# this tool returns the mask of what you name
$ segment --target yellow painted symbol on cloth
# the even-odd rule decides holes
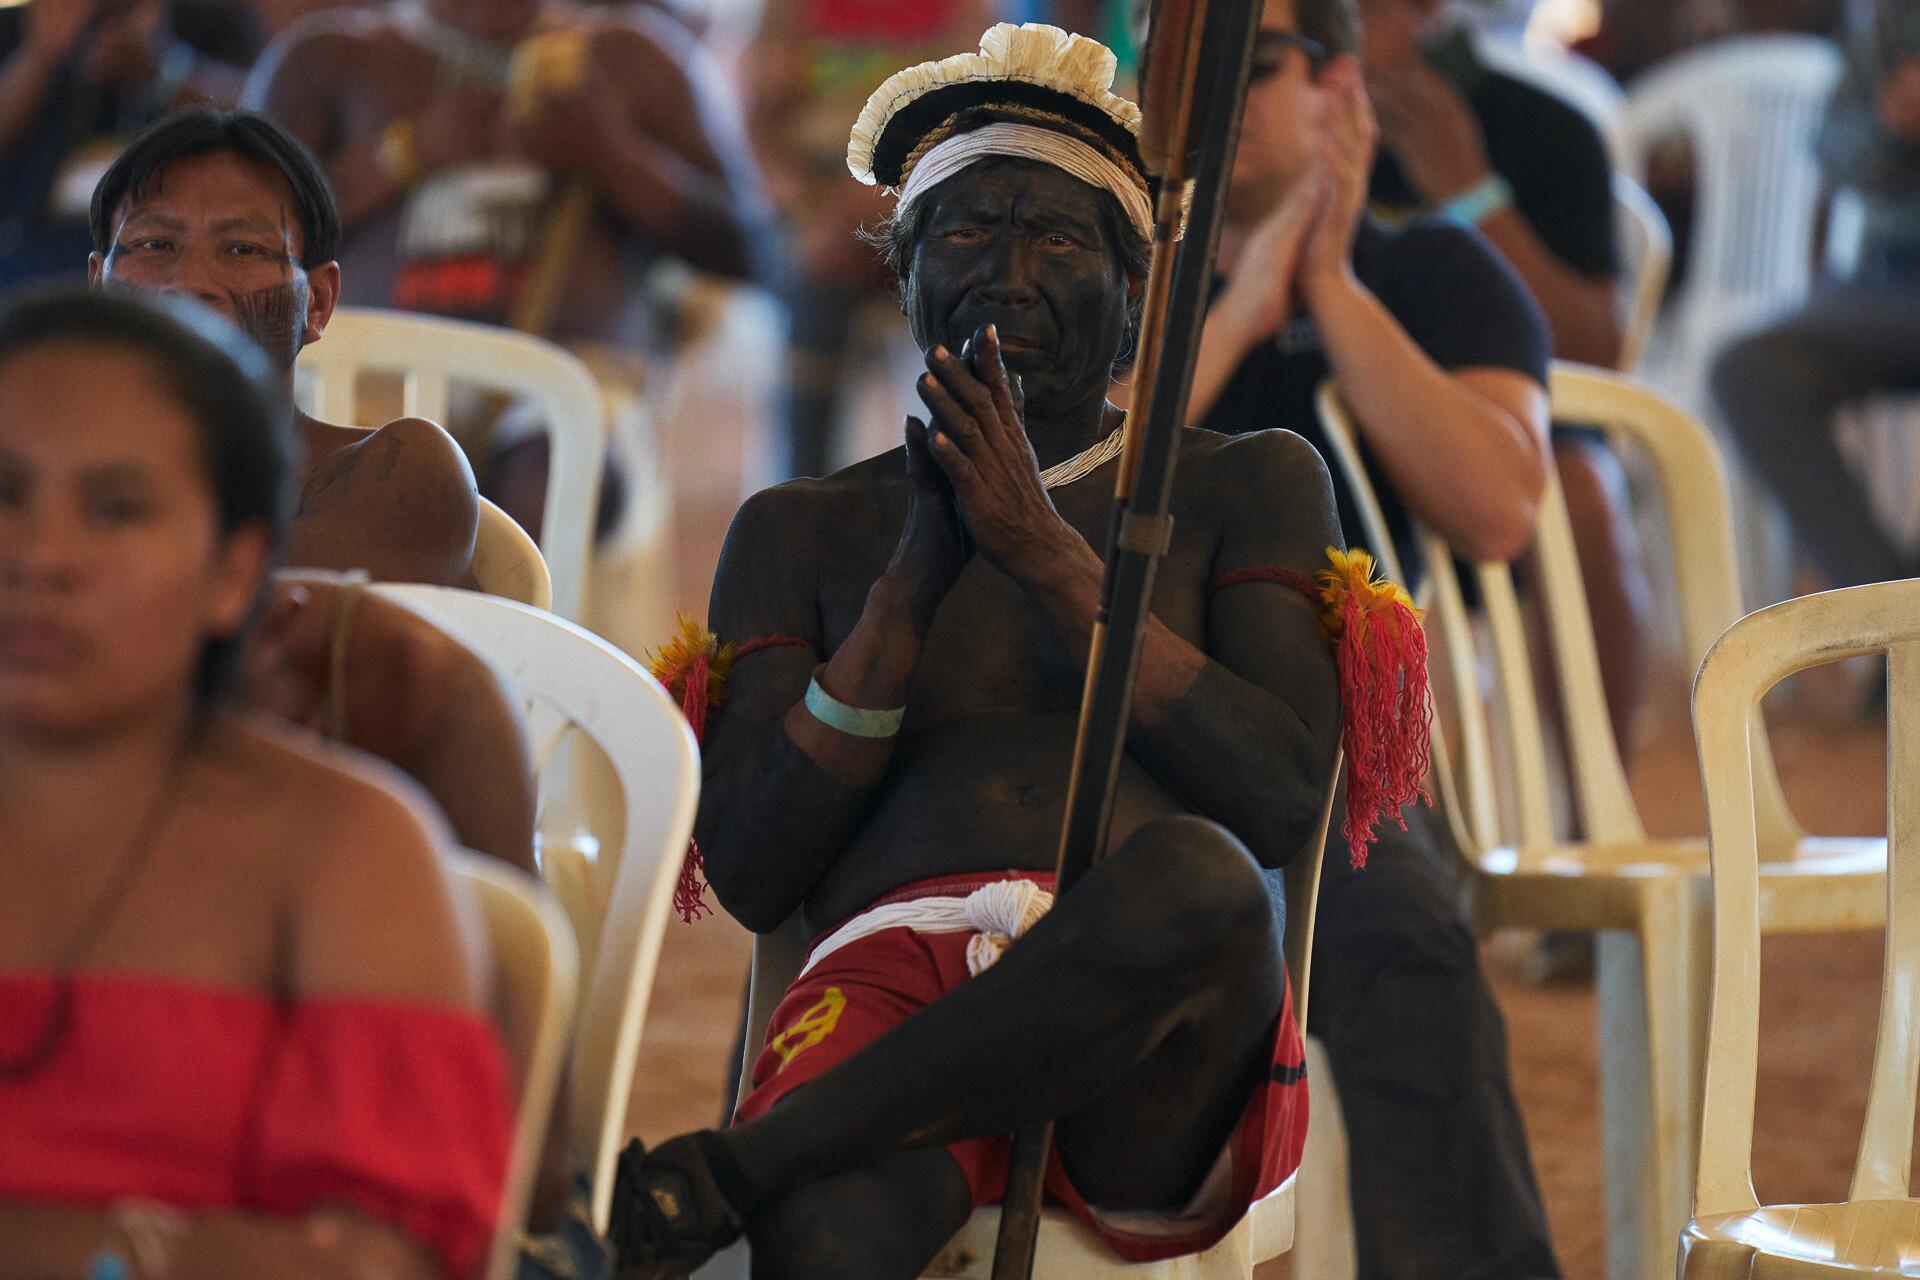
[[[819,1043],[836,1028],[847,1001],[840,987],[828,987],[819,1001],[769,1042],[769,1048],[781,1057],[781,1069],[785,1068],[798,1053]]]

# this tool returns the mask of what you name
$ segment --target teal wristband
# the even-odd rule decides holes
[[[905,707],[884,710],[856,708],[836,700],[819,685],[817,675],[810,681],[805,697],[805,705],[814,718],[829,727],[852,736],[874,739],[892,738],[898,733],[904,718]]]
[[[1463,228],[1476,229],[1488,216],[1512,204],[1513,192],[1509,183],[1497,173],[1493,173],[1472,187],[1442,204],[1435,210],[1436,216]]]

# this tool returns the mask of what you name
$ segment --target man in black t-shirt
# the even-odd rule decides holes
[[[1544,382],[1548,354],[1545,328],[1522,285],[1481,239],[1455,228],[1424,219],[1393,230],[1363,216],[1354,229],[1351,254],[1353,281],[1384,309],[1386,319],[1417,351],[1386,347],[1393,355],[1422,357],[1418,374],[1436,374],[1468,394],[1486,372],[1519,375],[1511,384],[1521,392],[1505,415],[1521,422],[1533,413],[1519,379],[1536,388]],[[1313,312],[1302,310],[1245,352],[1205,412],[1202,426],[1233,434],[1281,425],[1307,437],[1324,455],[1329,451],[1312,401],[1321,382],[1341,369],[1330,357]],[[1407,501],[1389,477],[1365,418],[1360,418],[1360,451],[1380,483],[1376,493],[1407,574],[1421,573],[1420,551],[1412,540]],[[1336,495],[1345,532],[1356,545],[1367,542],[1351,492],[1336,468]],[[1507,537],[1504,526],[1519,519],[1504,512],[1469,531],[1469,540],[1483,547]],[[1429,526],[1462,528],[1461,518],[1426,508],[1418,513]],[[1361,339],[1349,345],[1362,356],[1353,380],[1367,379],[1376,358]],[[1436,441],[1409,439],[1401,461],[1407,467],[1421,465],[1420,453]],[[1258,280],[1261,274],[1249,261],[1240,278]],[[1222,296],[1208,324],[1214,325],[1228,299]],[[1351,401],[1364,397],[1364,390],[1345,391]],[[1212,328],[1209,345],[1222,331]],[[1530,534],[1531,511],[1524,516]]]
[[[1548,318],[1555,357],[1614,369],[1621,358],[1624,302],[1616,244],[1611,165],[1597,130],[1581,111],[1550,92],[1486,66],[1461,26],[1434,30],[1446,0],[1361,0],[1368,93],[1380,121],[1381,143],[1370,191],[1376,210],[1393,220],[1423,212],[1479,230],[1524,281]],[[1651,602],[1643,562],[1624,503],[1625,476],[1597,430],[1556,424],[1551,438],[1595,626],[1611,719],[1623,755],[1631,755],[1631,722],[1646,682]]]
[[[1325,448],[1311,397],[1328,374],[1338,377],[1394,529],[1403,534],[1411,514],[1474,557],[1509,559],[1530,543],[1549,465],[1544,384],[1549,338],[1538,308],[1511,269],[1473,232],[1428,219],[1391,231],[1364,216],[1375,131],[1355,59],[1359,21],[1351,0],[1266,0],[1220,250],[1225,279],[1210,309],[1194,380],[1193,419],[1206,428],[1231,433],[1286,426]],[[1362,1280],[1539,1277],[1559,1274],[1507,1070],[1504,1026],[1479,967],[1477,947],[1452,890],[1453,855],[1444,827],[1428,810],[1408,811],[1408,831],[1385,828],[1365,872],[1353,872],[1334,832],[1323,872],[1309,1029],[1325,1042],[1338,1084],[1349,1143],[1358,1268]],[[1349,538],[1360,526],[1338,468],[1335,489]]]

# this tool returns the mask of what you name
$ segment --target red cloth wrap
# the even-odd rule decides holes
[[[1347,763],[1346,807],[1342,827],[1355,869],[1363,867],[1380,818],[1385,814],[1405,829],[1402,809],[1416,799],[1428,799],[1421,785],[1430,765],[1431,706],[1428,695],[1427,648],[1418,614],[1399,587],[1370,579],[1371,559],[1329,552],[1336,567],[1320,572],[1318,580],[1299,570],[1280,566],[1251,566],[1222,574],[1209,584],[1209,594],[1246,582],[1271,582],[1299,591],[1322,608],[1322,629],[1335,644],[1343,713],[1342,743]]]
[[[792,1092],[819,1077],[966,980],[969,932],[921,933],[897,926],[845,944],[791,984],[772,1016],[767,1039],[750,1070],[753,1088],[735,1113],[736,1126],[766,1113]],[[1213,1175],[1220,1181],[1204,1204],[1162,1214],[1112,1215],[1088,1205],[1061,1162],[1057,1145],[1051,1148],[1045,1180],[1046,1196],[1088,1224],[1126,1261],[1147,1262],[1201,1251],[1220,1241],[1251,1205],[1296,1172],[1303,1153],[1309,1115],[1303,1041],[1295,1018],[1289,983],[1274,1027],[1269,1062],[1217,1158]],[[950,1143],[945,1147],[960,1166],[976,1208],[1004,1200],[1011,1141],[1007,1134]],[[949,876],[912,883],[881,897],[873,906],[931,896],[964,896],[995,880],[1025,879],[1051,891],[1051,873],[1008,871]]]
[[[293,1218],[342,1205],[392,1225],[433,1250],[447,1277],[477,1276],[490,1246],[513,1138],[511,1071],[494,1028],[475,1014],[406,1003],[325,997],[284,1006],[255,993],[170,980],[113,975],[77,978],[71,1027],[48,1065],[26,1080],[0,1080],[0,1199],[99,1207],[127,1197],[152,1199],[189,1212],[237,1208]],[[0,1057],[18,1056],[46,1026],[55,988],[45,976],[0,977]]]

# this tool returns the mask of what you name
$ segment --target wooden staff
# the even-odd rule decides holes
[[[1056,894],[1063,894],[1106,848],[1134,681],[1158,561],[1169,545],[1172,523],[1168,514],[1179,436],[1183,427],[1219,235],[1221,211],[1238,137],[1253,43],[1261,9],[1260,0],[1161,0],[1155,5],[1142,98],[1141,151],[1158,182],[1152,254],[1140,325],[1133,407],[1127,418],[1099,606],[1094,626],[1057,865]],[[993,1280],[1030,1280],[1052,1124],[1023,1127],[1015,1136],[992,1273]]]

